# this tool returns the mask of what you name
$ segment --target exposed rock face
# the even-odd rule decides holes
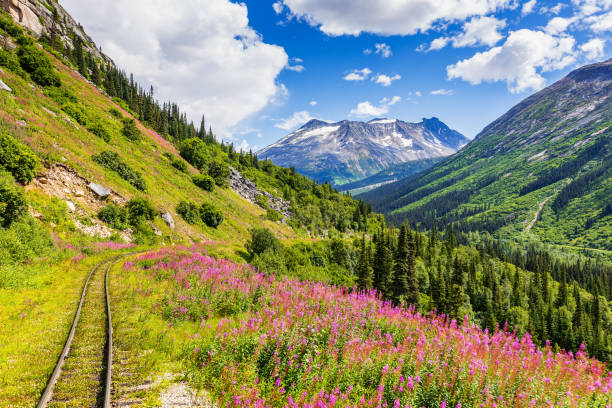
[[[73,31],[76,35],[82,39],[84,48],[96,57],[105,61],[106,63],[114,65],[113,61],[101,52],[90,37],[86,34],[84,30],[56,0],[45,0],[49,8],[42,4],[41,0],[0,0],[0,8],[8,12],[16,22],[37,36],[46,35],[50,36],[52,32],[61,39],[64,44],[71,48],[73,47],[72,40],[68,35],[69,31]],[[54,9],[55,13],[51,10]]]
[[[26,188],[35,187],[47,194],[65,201],[77,228],[85,234],[106,239],[116,232],[93,217],[90,223],[83,223],[81,219],[90,217],[90,212],[96,212],[110,201],[122,206],[127,202],[125,198],[108,188],[92,183],[77,172],[62,164],[56,164],[47,170],[45,174],[34,179],[33,183]],[[105,197],[94,192],[90,185],[96,185],[109,192]],[[130,243],[133,239],[130,229],[120,233],[123,240]]]
[[[229,180],[231,189],[248,201],[255,204],[259,196],[262,195],[266,197],[270,208],[282,214],[284,217],[291,218],[292,215],[290,211],[290,203],[265,191],[260,190],[253,181],[250,180],[245,177],[238,171],[230,166],[231,173]]]
[[[165,211],[161,216],[161,217],[166,224],[167,224],[169,228],[174,229],[175,229],[175,223],[171,214],[169,213],[171,212]]]

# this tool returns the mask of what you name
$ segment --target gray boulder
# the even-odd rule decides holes
[[[0,81],[0,89],[8,92],[12,92],[12,89],[1,80]]]
[[[167,210],[166,212],[161,215],[161,216],[163,220],[168,226],[169,228],[174,229],[175,227],[175,223],[172,216],[171,215]]]
[[[101,198],[105,198],[109,196],[111,194],[111,190],[108,188],[98,184],[94,183],[90,183],[88,186],[90,190],[94,192],[97,196]]]

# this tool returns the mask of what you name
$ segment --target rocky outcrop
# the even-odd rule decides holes
[[[244,175],[234,168],[230,167],[231,173],[229,178],[230,188],[242,197],[251,203],[256,204],[260,195],[263,195],[267,200],[269,207],[287,218],[291,218],[292,215],[290,211],[290,202],[289,202],[266,191],[260,190],[253,181],[247,179]]]
[[[69,34],[71,31],[82,40],[84,48],[96,57],[104,61],[108,64],[114,65],[113,61],[101,52],[93,41],[85,32],[82,26],[75,21],[65,9],[61,6],[57,0],[46,0],[47,5],[44,5],[41,0],[0,0],[0,8],[9,13],[15,21],[38,37],[45,35],[50,36],[53,32],[68,48],[73,48],[73,41]]]
[[[175,229],[175,223],[173,218],[169,211],[165,211],[167,212],[162,213],[161,217],[162,219],[170,229]]]

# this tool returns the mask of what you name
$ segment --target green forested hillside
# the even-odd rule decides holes
[[[455,225],[457,231],[487,231],[501,237],[533,236],[546,243],[612,250],[612,217],[610,203],[612,199],[612,100],[612,60],[577,69],[560,81],[528,98],[486,128],[463,150],[422,173],[364,194],[360,197],[373,204],[375,210],[386,213],[393,222],[400,223],[405,219],[413,225],[428,229],[435,223],[439,226]]]

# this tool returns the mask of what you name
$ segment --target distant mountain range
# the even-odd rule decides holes
[[[436,117],[429,119],[424,119],[419,123],[410,123],[395,119],[380,118],[365,122],[343,120],[336,123],[330,123],[319,120],[311,120],[303,126],[275,143],[258,152],[259,158],[272,160],[275,164],[286,167],[295,167],[298,172],[322,182],[328,181],[337,186],[360,180],[405,162],[444,157],[453,154],[468,142],[467,138],[460,133],[451,129]],[[423,169],[422,165],[416,168]]]
[[[429,229],[435,222],[439,228],[454,222],[457,229],[481,230],[515,236],[521,233],[531,233],[550,243],[612,250],[610,235],[612,226],[612,59],[577,69],[558,82],[524,100],[488,126],[458,153],[417,175],[381,187],[360,196],[373,204],[375,210],[385,213],[397,225],[405,220]]]

